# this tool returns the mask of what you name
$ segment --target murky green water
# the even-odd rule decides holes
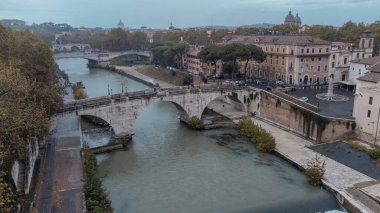
[[[332,195],[320,188],[310,186],[302,173],[283,160],[273,155],[258,153],[246,138],[239,137],[236,131],[231,129],[221,129],[205,131],[192,131],[178,121],[176,109],[171,103],[162,102],[152,104],[139,116],[134,126],[135,135],[129,149],[99,156],[99,173],[105,187],[109,192],[115,212],[161,212],[165,213],[190,212],[321,212],[332,210],[339,210],[340,206]],[[147,87],[123,76],[103,70],[88,70],[83,59],[63,59],[58,61],[59,65],[68,73],[72,82],[83,81],[90,96],[106,95],[108,83],[115,92],[123,81],[131,90],[139,90]],[[98,145],[106,143],[110,136],[109,131],[105,129],[95,130],[87,127],[82,138],[91,145]],[[218,144],[228,144],[223,146]]]

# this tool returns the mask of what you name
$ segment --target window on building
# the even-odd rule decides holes
[[[305,61],[303,60],[305,59],[301,58],[301,62]]]
[[[360,56],[360,54],[358,52],[356,55],[356,58],[359,58]]]
[[[312,48],[312,53],[314,53],[314,48]]]
[[[284,56],[282,56],[282,65],[284,65],[285,59],[284,61]]]
[[[265,50],[268,51],[268,47],[266,47]]]
[[[335,62],[332,62],[331,67],[334,68],[335,66]]]
[[[314,67],[312,66],[310,68],[312,71]]]
[[[301,53],[303,54],[304,53],[304,49],[301,49]]]
[[[319,72],[320,70],[320,66],[319,65],[317,69],[318,69]]]
[[[367,118],[370,118],[371,114],[371,110],[368,110],[367,113]]]
[[[311,61],[314,61],[314,58],[311,58]]]
[[[270,63],[271,64],[273,64],[273,60],[271,58]]]
[[[373,101],[373,97],[369,97],[369,105],[372,105]]]
[[[348,64],[347,63],[348,58],[344,58],[344,64]]]
[[[323,52],[322,51],[322,48],[319,48],[319,53]]]
[[[325,65],[325,69],[323,70],[327,71],[327,65]]]
[[[318,61],[321,61],[321,58],[318,58]]]
[[[283,47],[282,52],[285,53],[285,48],[284,49]]]
[[[307,48],[307,53],[309,53],[309,48]]]
[[[365,58],[364,52],[362,55],[362,58]]]
[[[333,54],[332,57],[334,60],[336,58],[335,54]]]
[[[292,56],[294,52],[292,48],[291,50],[291,54]]]
[[[276,48],[276,52],[279,52],[279,48]]]
[[[326,48],[326,52],[329,52],[329,48]]]

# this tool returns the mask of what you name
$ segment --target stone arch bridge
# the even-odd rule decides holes
[[[55,119],[59,119],[70,116],[75,116],[88,115],[100,118],[109,123],[113,130],[116,136],[133,135],[133,125],[141,112],[152,103],[162,101],[170,102],[174,104],[178,111],[179,119],[186,123],[190,117],[194,116],[201,118],[204,111],[209,104],[217,98],[229,96],[230,98],[243,103],[245,112],[259,114],[260,95],[258,90],[250,87],[238,88],[230,86],[224,87],[177,88],[163,89],[152,89],[141,91],[131,92],[124,94],[116,94],[109,96],[90,98],[66,103],[60,111],[55,115]]]
[[[151,61],[152,59],[152,53],[149,51],[139,51],[132,50],[123,52],[106,53],[102,53],[95,55],[83,57],[88,60],[89,64],[88,62],[89,67],[105,67],[111,65],[111,61],[122,57],[129,57],[130,60],[135,61],[143,60],[147,61]]]

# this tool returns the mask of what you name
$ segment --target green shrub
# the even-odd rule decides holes
[[[92,152],[85,148],[83,153],[84,165],[84,183],[85,181],[84,187],[86,203],[87,211],[90,213],[99,213],[97,212],[112,213],[113,209],[111,206],[111,202],[108,198],[108,196],[103,188],[100,180],[97,176],[97,162],[95,156]]]
[[[202,120],[199,118],[195,116],[194,116],[190,118],[188,122],[188,126],[192,129],[199,130],[204,129],[204,125]]]
[[[312,160],[308,161],[307,166],[304,173],[309,179],[309,183],[314,186],[318,186],[322,183],[322,179],[325,172],[325,167],[326,163],[319,158],[317,154]]]
[[[267,131],[261,127],[253,123],[253,121],[248,117],[247,117],[240,120],[237,125],[237,129],[239,130],[242,135],[249,137],[251,141],[256,147],[259,151],[267,153],[273,152],[275,149],[276,145],[274,137]]]
[[[88,96],[85,90],[83,89],[85,88],[77,88],[74,92],[74,99],[78,100],[83,99],[89,98],[88,97]]]
[[[368,150],[368,153],[370,157],[376,160],[379,160],[380,158],[380,147],[378,147]]]
[[[193,79],[191,75],[186,75],[182,80],[182,85],[184,86],[191,85],[193,83]]]
[[[258,143],[257,148],[259,151],[267,153],[273,152],[275,149],[276,145],[274,140],[269,140],[271,141],[268,141],[264,143]]]

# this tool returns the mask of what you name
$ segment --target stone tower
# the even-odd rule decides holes
[[[361,35],[360,41],[359,44],[359,48],[364,49],[365,49],[365,57],[372,57],[373,48],[374,44],[374,37],[372,33],[369,29],[366,29]]]

